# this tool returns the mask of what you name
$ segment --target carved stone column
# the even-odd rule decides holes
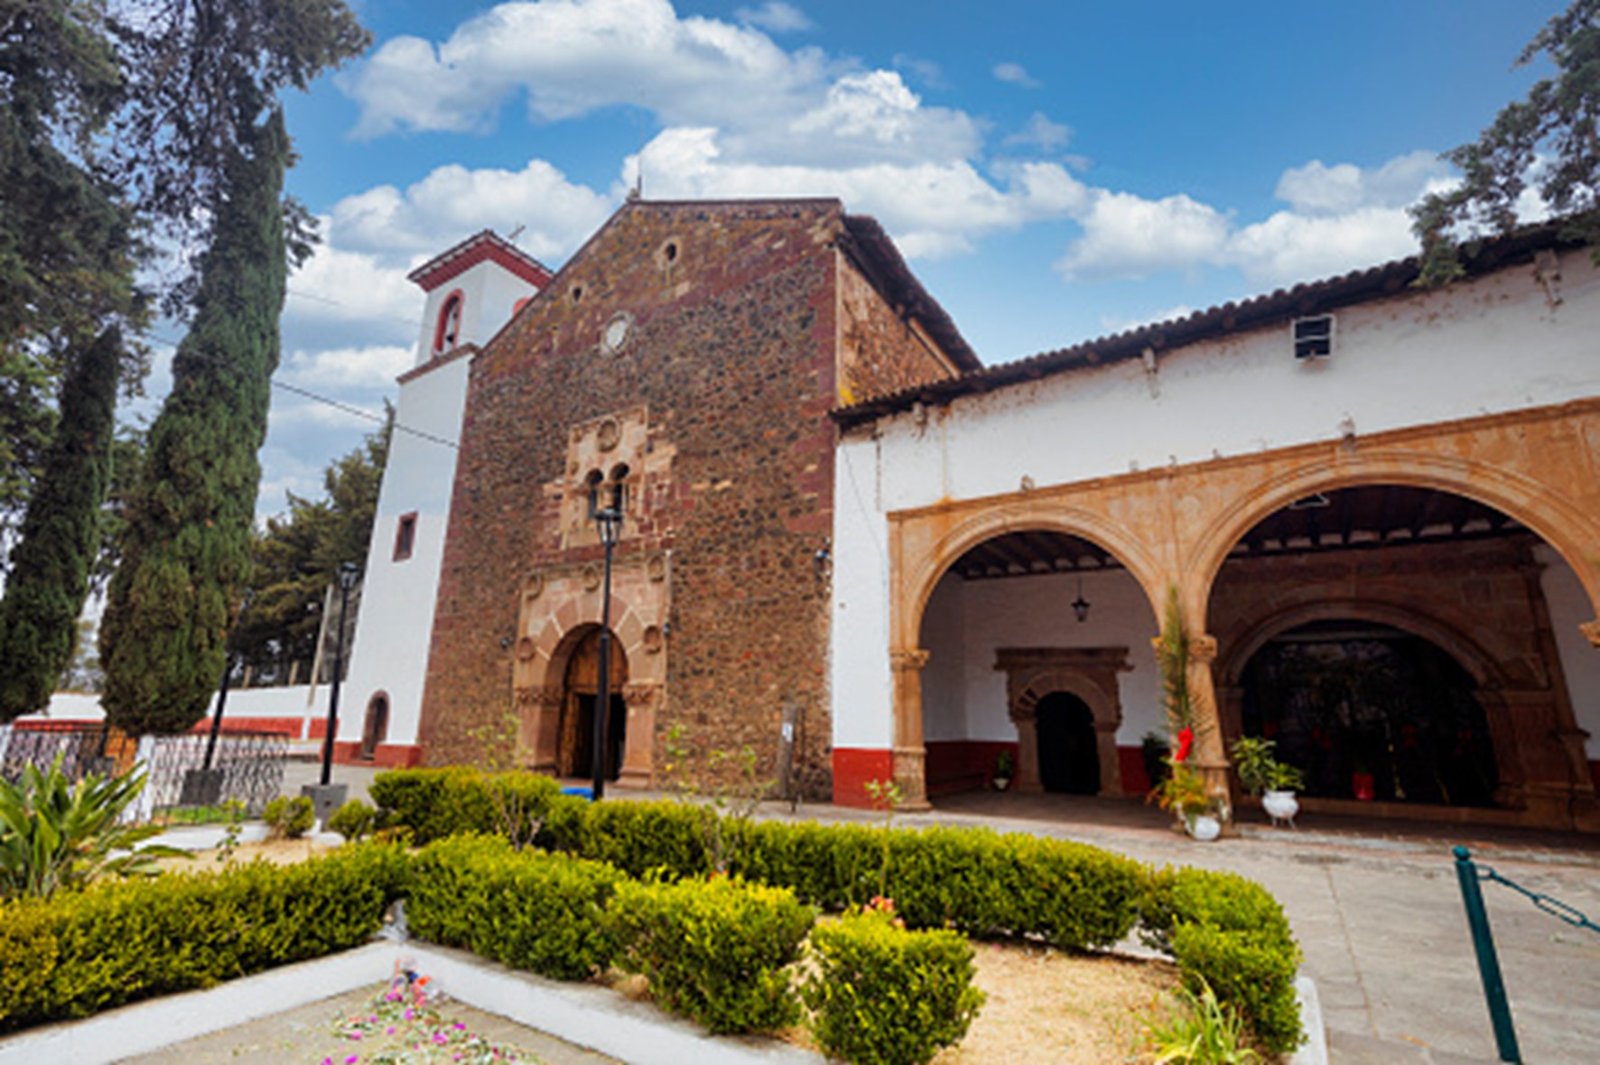
[[[926,796],[925,775],[925,756],[920,675],[930,653],[923,648],[892,650],[890,654],[894,691],[894,728],[892,758],[892,775],[901,792],[901,809],[924,810],[931,808]]]
[[[1217,801],[1224,821],[1231,821],[1231,792],[1228,762],[1212,673],[1212,664],[1217,657],[1218,647],[1216,638],[1205,633],[1189,637],[1187,678],[1195,737],[1195,751],[1191,762],[1205,780],[1207,792]]]
[[[1022,705],[1013,699],[1009,715],[1017,730],[1019,747],[1016,768],[1016,789],[1023,793],[1039,793],[1043,791],[1038,750],[1036,704],[1030,701]]]
[[[515,697],[519,721],[519,738],[520,754],[527,759],[527,768],[537,772],[555,774],[561,697],[559,692],[553,693],[541,688],[518,688]]]
[[[627,721],[623,759],[617,783],[619,787],[648,788],[652,782],[655,724],[662,686],[653,682],[632,682],[625,685],[621,692],[626,708]]]

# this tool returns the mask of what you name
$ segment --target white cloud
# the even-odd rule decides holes
[[[837,196],[853,211],[871,214],[884,224],[907,257],[937,257],[970,250],[973,240],[990,231],[1015,228],[1029,220],[1064,217],[1084,201],[1088,193],[1062,166],[1050,163],[1029,163],[1004,170],[1005,187],[997,186],[964,160],[902,164],[881,163],[837,168],[750,163],[724,157],[717,130],[706,128],[665,130],[624,166],[624,182],[629,182],[642,164],[650,196],[662,199],[797,196]]]
[[[1401,155],[1369,170],[1346,162],[1330,165],[1318,160],[1284,171],[1275,192],[1290,208],[1241,227],[1228,215],[1181,194],[1154,201],[1126,193],[1095,190],[1090,211],[1077,216],[1085,231],[1056,265],[1066,278],[1138,278],[1163,270],[1207,266],[1237,269],[1253,287],[1282,286],[1368,267],[1413,253],[1416,249],[1406,208],[1427,192],[1445,188],[1453,179],[1432,153],[1421,151]]]
[[[574,184],[546,161],[534,159],[519,171],[490,168],[471,170],[456,164],[439,167],[402,192],[390,185],[378,186],[342,200],[333,207],[330,226],[333,238],[347,247],[413,259],[430,257],[472,233],[487,227],[503,233],[523,225],[519,244],[536,257],[553,259],[571,252],[611,212],[611,200],[585,186]]]
[[[379,339],[410,338],[419,309],[417,291],[405,278],[406,268],[383,262],[376,255],[342,250],[333,244],[338,235],[332,232],[314,254],[289,280],[285,314],[286,322],[311,328],[356,324],[368,326]]]
[[[1056,151],[1065,146],[1070,140],[1072,131],[1068,126],[1053,121],[1041,112],[1035,111],[1022,129],[1007,136],[1003,142],[1008,145],[1033,146],[1045,151]]]
[[[1030,75],[1024,67],[1017,63],[1008,61],[996,64],[992,69],[992,76],[1000,81],[1025,87],[1034,88],[1039,87],[1040,83]]]
[[[291,383],[308,388],[332,388],[337,389],[360,388],[378,390],[390,390],[398,376],[411,368],[415,355],[413,348],[397,345],[374,345],[365,347],[294,351],[284,363],[283,370]]]
[[[1114,315],[1103,315],[1100,320],[1101,327],[1107,336],[1132,330],[1144,326],[1186,318],[1195,312],[1195,308],[1184,303],[1169,308],[1134,317],[1125,317]]]
[[[775,115],[797,113],[796,99],[820,94],[833,68],[815,48],[786,52],[758,29],[702,17],[679,18],[668,0],[539,0],[503,3],[463,22],[447,40],[437,45],[412,37],[391,38],[342,84],[363,108],[356,135],[372,136],[398,129],[463,131],[486,128],[507,96],[525,91],[530,114],[545,120],[572,118],[615,103],[649,107],[670,124],[756,124]]]
[[[735,16],[743,22],[773,33],[793,32],[812,28],[812,22],[803,12],[794,6],[781,0],[768,0],[758,8],[742,7],[736,10]]]
[[[1182,194],[1155,200],[1144,199],[1133,194],[1095,190],[1088,212],[1080,218],[1084,234],[1055,265],[1067,278],[1139,278],[1162,269],[1185,268],[1213,260],[1226,244],[1229,226],[1227,216]]]
[[[1232,236],[1220,260],[1237,266],[1249,282],[1262,286],[1279,286],[1348,272],[1412,254],[1417,245],[1410,231],[1410,219],[1403,208],[1359,207],[1341,214],[1308,216],[1287,211],[1278,212],[1261,222],[1243,228]]]

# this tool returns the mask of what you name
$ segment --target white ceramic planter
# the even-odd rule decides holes
[[[1189,834],[1198,841],[1205,842],[1213,841],[1219,837],[1221,830],[1221,822],[1215,817],[1203,814],[1190,816],[1187,820],[1186,825]]]
[[[1262,806],[1274,823],[1287,822],[1293,827],[1294,818],[1299,808],[1294,792],[1267,790],[1262,797]]]

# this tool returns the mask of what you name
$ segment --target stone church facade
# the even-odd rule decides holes
[[[1415,263],[1397,262],[1011,363],[984,367],[878,226],[830,200],[626,203],[558,273],[537,268],[487,233],[418,270],[429,293],[418,364],[401,392],[433,378],[440,425],[459,420],[453,464],[390,465],[369,561],[369,599],[405,584],[431,615],[362,617],[349,693],[340,754],[392,764],[480,760],[487,734],[517,737],[493,756],[573,778],[589,775],[593,715],[609,714],[608,772],[623,786],[662,786],[669,730],[690,748],[689,774],[710,774],[709,752],[753,748],[769,770],[786,761],[842,804],[866,805],[866,782],[894,777],[912,807],[989,782],[1000,751],[1016,757],[1018,787],[1131,797],[1146,788],[1140,737],[1163,726],[1151,639],[1172,596],[1191,635],[1200,761],[1217,793],[1228,793],[1227,742],[1264,733],[1311,772],[1311,808],[1595,830],[1600,721],[1600,367],[1600,271],[1548,229],[1491,244],[1447,290],[1415,290]],[[602,548],[588,514],[592,494],[623,505],[611,596],[613,701],[597,705]],[[485,287],[462,283],[466,310],[449,317],[451,281],[468,261],[498,265],[500,317],[474,308]],[[423,566],[393,560],[407,514]],[[409,505],[405,485],[431,478],[439,497]],[[387,729],[374,732],[373,701],[382,694]],[[403,662],[417,679],[390,692]]]

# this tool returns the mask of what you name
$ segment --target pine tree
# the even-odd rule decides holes
[[[123,561],[113,579],[101,636],[102,661],[107,675],[103,704],[112,723],[133,734],[185,731],[205,714],[214,683],[223,668],[227,630],[251,565],[251,526],[259,473],[257,452],[265,436],[270,379],[279,357],[278,327],[287,276],[281,195],[289,148],[281,112],[275,109],[241,138],[243,151],[228,166],[212,242],[201,267],[193,324],[174,357],[172,390],[150,431],[145,476],[130,503]]]
[[[1442,284],[1462,275],[1461,242],[1486,234],[1504,234],[1519,225],[1518,206],[1531,185],[1552,214],[1560,217],[1563,237],[1600,245],[1600,0],[1575,0],[1565,12],[1551,19],[1523,50],[1516,62],[1521,67],[1546,54],[1557,67],[1557,77],[1537,81],[1524,100],[1509,103],[1477,140],[1446,153],[1443,157],[1462,170],[1462,182],[1450,190],[1428,195],[1412,209],[1413,229],[1423,244],[1422,284]]]
[[[61,394],[62,422],[44,458],[38,487],[27,510],[0,606],[0,722],[43,708],[73,654],[78,618],[101,542],[100,509],[108,483],[119,362],[123,359],[120,333],[109,328],[72,362]]]

